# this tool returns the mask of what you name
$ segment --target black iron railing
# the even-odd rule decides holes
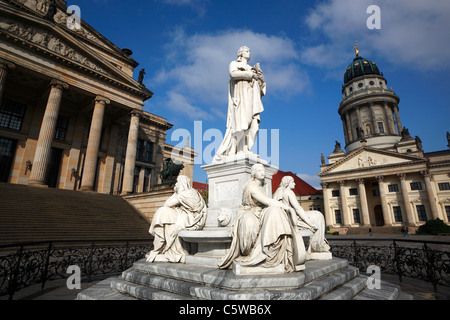
[[[370,265],[375,265],[380,267],[381,272],[397,275],[401,283],[403,277],[409,277],[429,282],[433,285],[434,290],[437,291],[437,285],[450,286],[450,243],[439,241],[409,240],[389,239],[377,240],[374,246],[374,238],[360,238],[354,239],[346,238],[329,240],[333,256],[347,259],[351,265],[357,267],[364,273]],[[405,243],[404,245],[399,245],[399,241]],[[388,244],[384,244],[387,240]]]
[[[151,248],[152,244],[152,239],[132,239],[130,240],[107,240],[85,241],[56,241],[23,243],[0,246],[0,296],[8,296],[11,300],[15,293],[24,288],[38,284],[44,289],[46,282],[53,280],[66,279],[70,276],[67,271],[70,266],[77,266],[81,272],[81,279],[89,281],[95,276],[119,273],[132,266],[135,261],[142,259]]]
[[[46,282],[53,280],[66,279],[70,276],[67,271],[70,266],[78,266],[81,271],[81,279],[89,281],[95,276],[119,273],[131,267],[134,262],[142,259],[151,249],[153,239],[133,239],[129,240],[64,241],[38,242],[0,246],[0,296],[8,296],[11,300],[15,293],[24,288],[38,284],[44,289]],[[397,275],[401,282],[403,277],[410,277],[430,282],[437,292],[437,285],[450,286],[450,243],[437,241],[407,240],[389,239],[377,240],[373,246],[374,238],[362,239],[338,238],[340,239],[328,239],[334,256],[349,260],[350,264],[365,272],[369,266],[374,265],[380,267],[381,271]],[[402,247],[398,242],[407,242]]]

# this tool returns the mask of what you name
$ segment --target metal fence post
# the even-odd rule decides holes
[[[49,262],[52,248],[52,242],[49,242],[49,245],[47,251],[46,260],[43,272],[41,282],[42,280],[41,290],[44,290],[48,275]]]
[[[17,252],[17,259],[13,274],[12,274],[10,278],[9,277],[7,292],[8,290],[9,300],[13,300],[13,297],[18,287],[18,279],[20,271],[20,266],[22,258],[23,250],[23,245],[21,245],[19,250]]]
[[[394,252],[394,270],[397,274],[399,278],[400,283],[402,283],[403,270],[402,267],[399,255],[399,250],[401,250],[397,244],[395,240],[393,240]]]

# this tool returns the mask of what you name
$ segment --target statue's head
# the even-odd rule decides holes
[[[284,176],[281,181],[280,186],[281,187],[288,188],[293,181],[294,183],[294,178],[290,176]]]
[[[261,178],[264,179],[265,175],[265,169],[263,165],[259,163],[254,165],[253,164],[251,171],[251,176],[252,178],[261,179]]]
[[[187,176],[181,175],[177,177],[177,182],[175,185],[174,190],[177,194],[178,193],[191,188],[191,184],[190,180]]]
[[[237,53],[237,57],[239,58],[243,56],[246,50],[247,51],[248,51],[249,56],[249,60],[250,58],[251,51],[247,46],[244,46],[240,47]]]

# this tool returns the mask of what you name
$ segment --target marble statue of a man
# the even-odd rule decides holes
[[[255,141],[259,129],[260,119],[260,113],[264,110],[261,98],[266,94],[266,85],[263,74],[258,63],[253,67],[248,64],[251,56],[250,48],[244,46],[239,49],[237,56],[237,60],[230,63],[229,70],[230,77],[228,94],[229,92],[226,132],[222,143],[217,151],[213,161],[215,163],[223,161],[226,156],[242,153],[246,154],[249,153]]]
[[[226,269],[234,262],[244,267],[275,268],[283,265],[285,273],[301,270],[298,266],[303,265],[306,259],[306,252],[302,237],[297,235],[285,212],[290,210],[290,207],[283,203],[268,197],[264,188],[265,170],[263,165],[255,164],[251,171],[251,178],[245,185],[243,189],[242,204],[238,210],[235,222],[232,227],[232,242],[228,253],[219,264],[219,268]]]
[[[293,177],[289,176],[282,177],[282,180],[280,186],[273,195],[273,199],[280,201],[290,207],[291,223],[300,230],[309,230],[314,233],[310,240],[309,246],[312,252],[330,252],[330,247],[325,237],[325,221],[322,213],[318,211],[305,211],[300,205],[293,190],[295,187],[295,182]]]
[[[159,261],[178,262],[184,262],[184,257],[189,253],[185,248],[185,244],[178,234],[181,230],[202,230],[205,224],[207,207],[204,200],[197,190],[192,188],[189,177],[179,175],[174,188],[175,193],[165,202],[164,206],[158,209],[153,218],[149,231],[154,237],[153,250],[146,254],[147,262]]]

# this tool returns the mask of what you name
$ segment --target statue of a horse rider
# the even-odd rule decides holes
[[[162,184],[167,184],[171,185],[175,184],[175,183],[180,172],[184,167],[185,166],[181,163],[176,163],[171,159],[173,158],[168,158],[164,160],[163,169],[160,174]]]

